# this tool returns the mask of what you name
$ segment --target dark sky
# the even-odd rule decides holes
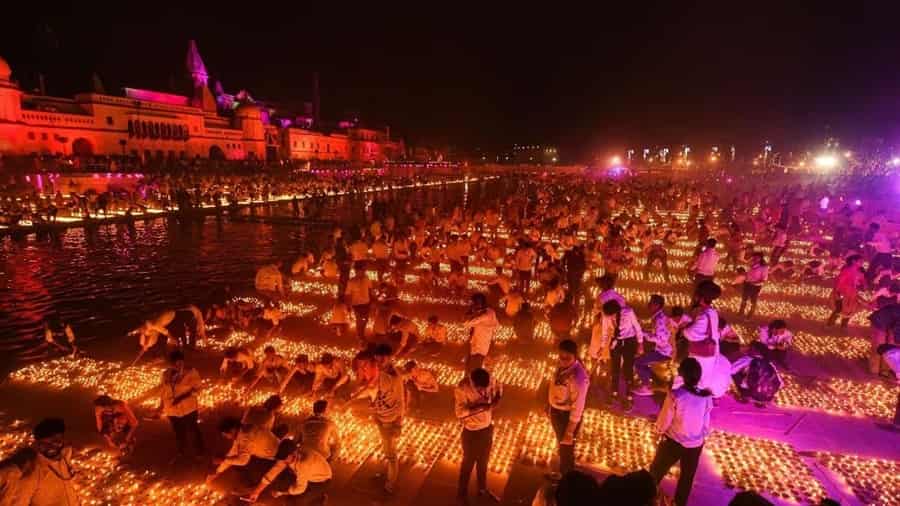
[[[677,2],[576,10],[557,1],[489,7],[490,2],[472,3],[423,2],[395,8],[391,2],[370,2],[371,11],[343,2],[334,10],[320,10],[302,2],[246,2],[167,7],[165,2],[116,2],[94,10],[87,1],[70,6],[41,6],[41,13],[18,12],[10,30],[0,30],[0,50],[23,85],[34,87],[36,72],[45,72],[49,93],[66,95],[89,89],[91,72],[99,72],[110,92],[124,86],[166,89],[171,76],[182,77],[187,40],[196,39],[213,79],[221,79],[229,92],[245,87],[256,97],[277,101],[308,98],[312,71],[320,71],[324,115],[335,120],[345,109],[358,109],[371,124],[387,123],[408,140],[490,148],[513,143],[557,143],[568,158],[648,143],[728,144],[757,145],[767,138],[782,146],[822,138],[829,130],[847,139],[864,135],[884,136],[890,144],[900,144],[900,19],[888,3],[799,3],[722,2],[687,6]]]

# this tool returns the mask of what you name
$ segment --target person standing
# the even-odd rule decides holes
[[[839,315],[841,320],[840,324],[841,330],[846,330],[850,319],[860,308],[861,304],[858,295],[859,289],[864,283],[864,276],[861,270],[862,256],[855,254],[848,257],[843,267],[835,280],[835,284],[831,296],[834,308],[826,323],[827,327],[833,326]]]
[[[349,302],[353,309],[356,321],[356,326],[357,336],[361,341],[365,341],[365,332],[369,317],[372,287],[371,282],[367,276],[363,262],[357,262],[354,268],[356,273],[353,278],[347,282],[345,293]]]
[[[751,257],[751,263],[743,281],[742,286],[741,302],[738,314],[743,316],[746,304],[749,300],[750,306],[746,317],[752,317],[756,311],[758,298],[764,282],[768,280],[768,266],[760,252],[754,252]],[[774,252],[772,257],[775,257]]]
[[[581,426],[581,422],[590,383],[589,376],[584,366],[578,358],[578,347],[574,340],[567,339],[560,342],[558,349],[558,365],[548,391],[549,416],[559,445],[559,474],[564,475],[575,468],[575,456],[574,447]]]
[[[470,332],[469,350],[466,360],[466,371],[470,372],[475,369],[481,367],[490,349],[492,338],[499,324],[494,310],[487,306],[486,296],[481,293],[472,294],[470,307],[466,314],[464,325]]]
[[[524,296],[528,296],[532,274],[537,256],[535,251],[526,241],[522,240],[519,245],[514,257],[516,267],[519,290]]]
[[[781,257],[787,249],[789,243],[787,229],[786,225],[778,225],[775,231],[775,235],[773,241],[773,246],[770,257],[770,263],[773,265],[779,264]]]
[[[602,310],[603,316],[601,323],[602,343],[609,343],[610,353],[609,371],[610,381],[609,402],[614,403],[619,399],[620,375],[625,383],[625,395],[622,405],[625,410],[630,410],[632,403],[632,388],[634,372],[634,360],[636,355],[643,353],[643,332],[634,311],[629,307],[621,307],[617,301],[611,300],[603,304]]]
[[[691,269],[694,274],[695,286],[706,280],[712,281],[714,279],[716,267],[720,256],[716,250],[717,240],[710,238],[705,241],[705,246],[696,259]]]
[[[502,398],[502,386],[496,382],[484,368],[477,368],[459,383],[454,392],[455,406],[455,413],[462,425],[461,439],[463,452],[457,491],[459,504],[468,504],[468,490],[471,472],[475,466],[479,496],[497,499],[487,490],[487,472],[493,437],[492,412]]]
[[[385,456],[387,472],[384,488],[386,493],[392,494],[398,478],[399,468],[397,449],[397,441],[402,432],[402,424],[405,411],[405,394],[403,377],[390,362],[392,351],[389,345],[378,345],[374,352],[364,351],[357,354],[354,361],[357,365],[358,377],[363,384],[361,388],[351,396],[351,400],[366,397],[371,401],[375,420],[382,442],[382,451]]]
[[[568,288],[567,292],[577,307],[584,275],[587,265],[583,246],[579,245],[567,251],[564,255],[562,261],[565,269]]]
[[[200,375],[196,369],[186,367],[184,354],[178,349],[169,354],[170,367],[164,371],[162,376],[161,395],[159,413],[168,418],[176,436],[178,456],[185,456],[188,446],[192,446],[196,456],[202,456],[205,452],[204,442],[198,424],[198,414],[199,404],[196,395],[201,383]]]
[[[676,506],[686,506],[691,490],[705,440],[710,431],[710,415],[713,405],[712,393],[698,388],[702,372],[699,362],[689,356],[679,366],[679,374],[684,381],[682,386],[673,390],[668,394],[657,419],[656,429],[662,436],[649,471],[658,485],[674,464],[679,462],[681,469],[674,498]]]

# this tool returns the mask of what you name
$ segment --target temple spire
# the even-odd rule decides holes
[[[190,40],[186,60],[186,68],[192,79],[195,87],[206,86],[208,82],[208,74],[206,68],[198,50],[195,40]]]

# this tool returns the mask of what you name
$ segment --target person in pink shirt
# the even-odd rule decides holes
[[[831,294],[831,299],[834,304],[833,312],[828,319],[826,325],[830,326],[834,325],[839,315],[841,319],[841,329],[846,329],[850,319],[862,306],[858,296],[859,288],[865,283],[864,275],[861,269],[862,259],[861,255],[851,255],[846,262],[835,280],[835,284]]]

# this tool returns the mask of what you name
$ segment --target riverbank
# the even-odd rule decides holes
[[[470,177],[401,185],[372,186],[359,191],[350,192],[346,191],[328,192],[324,195],[316,195],[305,193],[282,195],[274,195],[267,199],[245,199],[232,203],[224,202],[220,205],[204,203],[183,212],[178,209],[160,209],[148,208],[139,212],[126,212],[118,211],[86,218],[59,216],[52,221],[46,221],[38,223],[28,221],[14,225],[0,225],[0,239],[5,235],[23,236],[36,233],[60,231],[72,228],[95,226],[103,224],[117,224],[177,215],[203,215],[216,214],[246,208],[266,206],[291,202],[295,199],[299,201],[323,197],[328,198],[396,190],[437,187],[460,184],[475,183],[499,178],[499,176]]]

